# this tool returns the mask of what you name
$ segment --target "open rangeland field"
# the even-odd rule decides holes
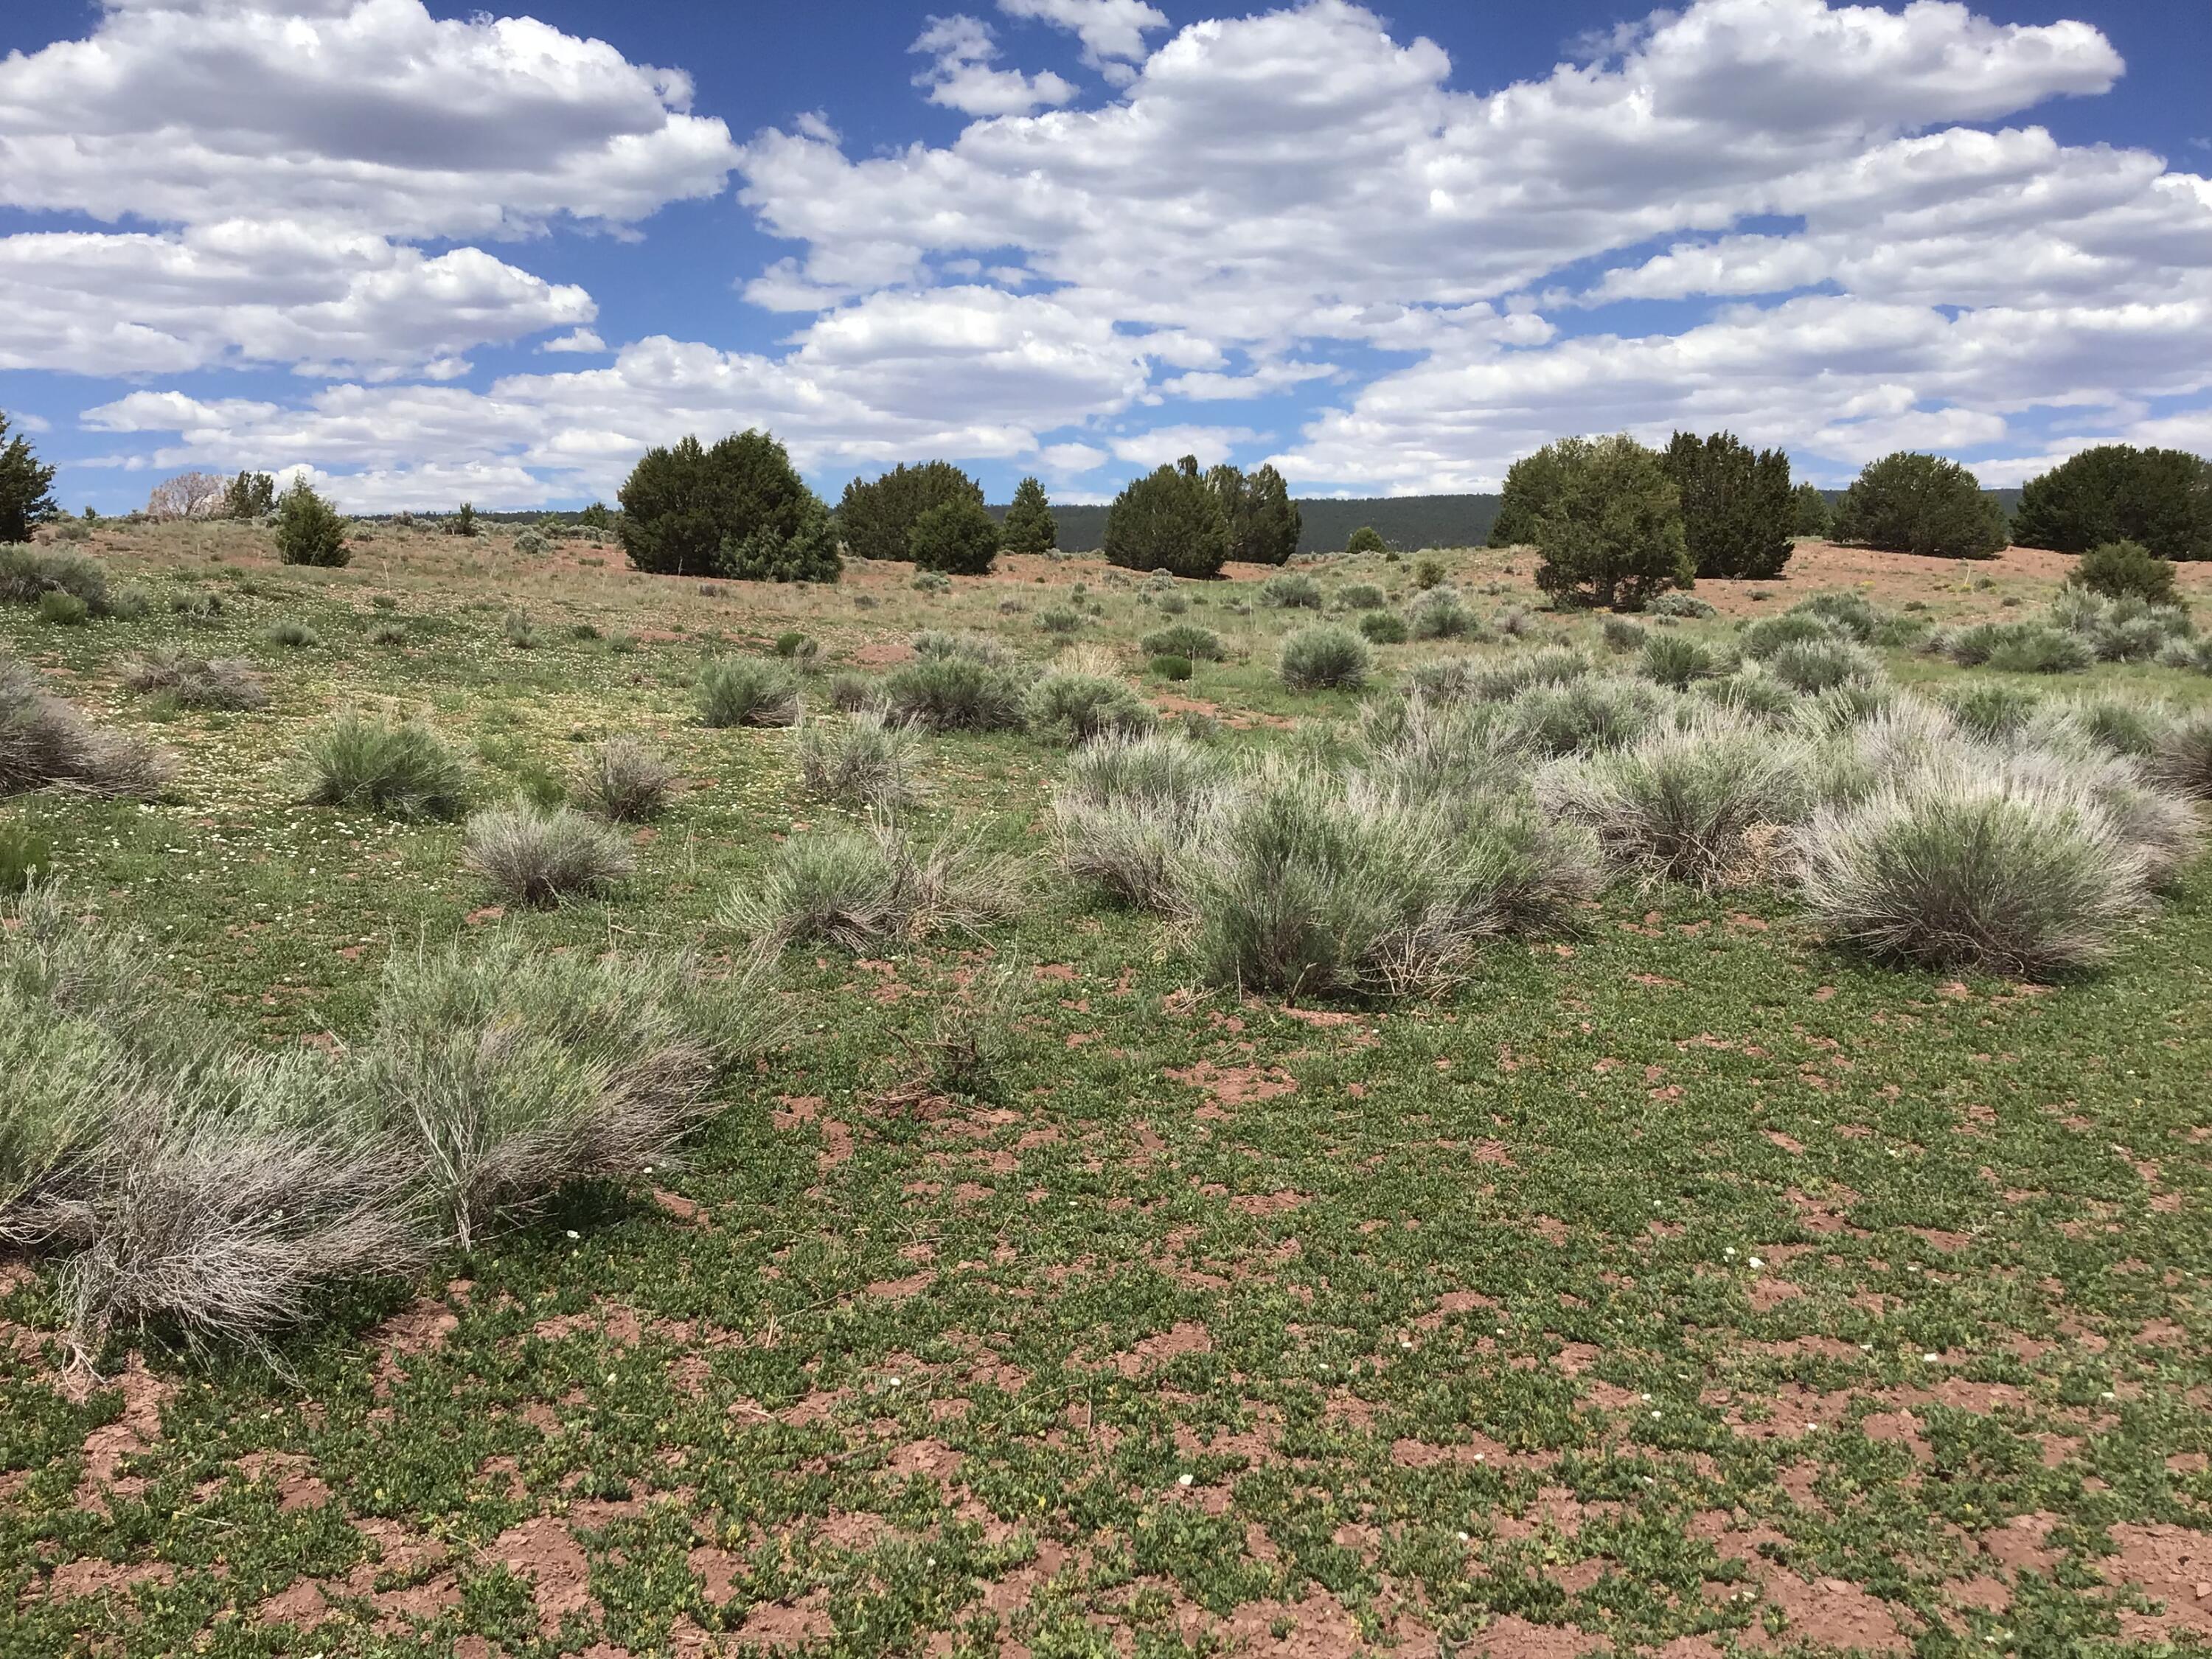
[[[2211,866],[2183,860],[2099,967],[2027,978],[1881,964],[1825,938],[1759,823],[1698,883],[1611,876],[1430,976],[1386,961],[1351,994],[1239,992],[1223,945],[1061,871],[1054,796],[1069,749],[1024,732],[926,732],[911,740],[909,831],[961,830],[993,887],[911,935],[790,942],[766,991],[745,978],[775,860],[866,813],[807,793],[798,755],[839,673],[894,673],[924,628],[992,635],[1035,676],[1068,645],[1194,727],[1208,765],[1372,769],[1416,744],[1348,690],[1285,689],[1277,643],[1315,611],[1255,604],[1266,571],[1169,589],[1085,560],[1003,557],[997,574],[918,592],[906,567],[854,566],[835,588],[707,584],[633,574],[613,547],[369,531],[344,570],[286,569],[251,527],[105,527],[81,544],[144,611],[70,627],[0,608],[0,647],[97,721],[158,742],[176,770],[150,802],[33,789],[0,805],[12,834],[46,842],[69,916],[137,946],[160,990],[316,1076],[373,1059],[386,978],[453,949],[507,963],[686,950],[776,1019],[723,1071],[683,1158],[632,1180],[574,1185],[398,1277],[351,1282],[256,1352],[120,1318],[71,1364],[72,1266],[51,1252],[0,1268],[0,1655],[526,1655],[744,1651],[1048,1656],[1834,1653],[2167,1655],[2212,1641]],[[463,864],[464,822],[304,803],[303,744],[343,710],[420,716],[462,753],[472,807],[572,783],[604,739],[644,739],[688,787],[629,842],[634,867],[594,895],[532,908]],[[1783,582],[1699,585],[1720,615],[1641,626],[1728,659],[1743,624],[1828,592],[1948,628],[2043,615],[2068,562],[2019,550],[1984,564],[1918,561],[1806,544]],[[1528,554],[1437,554],[1480,635],[1380,646],[1368,697],[1389,705],[1419,664],[1465,659],[1459,691],[1502,701],[1516,664],[1564,643],[1623,678],[1647,659],[1624,629],[1537,609]],[[1863,645],[1907,701],[1971,684],[2212,704],[2212,678],[2142,660],[2044,676],[1962,669],[1887,630]],[[801,633],[802,727],[702,725],[699,682],[717,656],[767,656]],[[209,711],[125,678],[160,647],[250,660],[266,706]],[[1217,630],[1228,656],[1169,683],[1135,641],[1174,621]],[[1413,559],[1303,563],[1327,600],[1364,581],[1404,610]],[[1969,706],[1984,724],[2035,717],[1987,691]],[[1831,745],[1875,708],[1832,702]],[[1801,715],[1765,710],[1778,753]]]

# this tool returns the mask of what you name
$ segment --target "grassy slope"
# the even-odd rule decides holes
[[[1196,994],[1152,925],[1060,893],[1008,931],[884,963],[802,952],[790,980],[807,1027],[653,1199],[592,1192],[417,1285],[368,1295],[285,1347],[289,1383],[246,1361],[156,1352],[76,1404],[51,1386],[48,1290],[18,1285],[0,1377],[0,1653],[521,1653],[695,1647],[725,1631],[840,1651],[1254,1652],[1435,1651],[1435,1637],[1531,1659],[1596,1645],[1694,1655],[1791,1643],[2040,1653],[2204,1637],[2209,1513],[2203,1079],[2212,1073],[2212,872],[2203,869],[2106,975],[2052,992],[1869,970],[1823,951],[1779,905],[1616,894],[1571,942],[1503,949],[1449,1006],[1344,1016]],[[1022,562],[1014,574],[927,600],[878,571],[833,594],[703,592],[594,568],[384,536],[351,571],[325,577],[212,565],[172,532],[125,549],[161,605],[189,574],[230,596],[222,619],[55,629],[0,615],[0,641],[186,757],[173,803],[149,810],[40,798],[18,802],[100,910],[162,940],[177,983],[273,1042],[358,1035],[384,953],[472,926],[520,925],[549,945],[719,939],[706,918],[773,836],[825,816],[793,796],[788,734],[696,729],[684,684],[705,638],[811,628],[836,655],[875,656],[919,623],[1036,630],[996,604],[1087,579],[1116,641],[1156,620],[1091,568]],[[458,835],[292,807],[284,766],[304,721],[346,700],[418,702],[476,749],[492,783],[621,729],[662,737],[698,785],[614,901],[501,922],[453,865]],[[994,1101],[874,1107],[974,965],[1011,951],[1030,969],[1025,1047]],[[115,688],[118,652],[165,636],[264,657],[276,696],[267,714],[164,716]],[[1040,851],[1049,755],[1022,739],[933,741],[937,808],[987,813],[1000,842]],[[1180,690],[1233,714],[1302,718],[1346,706],[1267,684],[1273,617],[1226,617],[1222,592],[1193,614],[1253,653]],[[1907,577],[1946,616],[2048,588],[2007,568],[1987,594],[1946,568]],[[368,646],[373,591],[435,626],[406,652]],[[501,612],[520,602],[556,637],[529,653],[499,640]],[[308,620],[326,644],[290,654],[257,641],[275,617]],[[635,653],[561,635],[574,620],[641,635]],[[2202,696],[2203,683],[2133,669],[2099,676]],[[1507,580],[1502,556],[1457,556],[1461,574]]]

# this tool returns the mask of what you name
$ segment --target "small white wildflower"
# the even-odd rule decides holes
[[[568,1230],[565,1236],[571,1241],[580,1240],[580,1232],[574,1230]]]
[[[1763,1269],[1765,1264],[1761,1259],[1754,1256],[1748,1259],[1748,1266],[1754,1270]]]
[[[1194,1476],[1188,1472],[1178,1476],[1177,1484],[1179,1487],[1188,1488],[1194,1484]]]
[[[1922,1356],[1923,1362],[1932,1364],[1940,1362],[1941,1356],[1935,1352],[1926,1352]]]

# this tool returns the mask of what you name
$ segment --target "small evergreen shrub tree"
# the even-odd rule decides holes
[[[1826,538],[1831,533],[1834,519],[1833,511],[1822,491],[1808,481],[1797,484],[1792,493],[1792,533],[1808,538]]]
[[[981,511],[986,507],[981,484],[948,461],[934,460],[911,465],[902,464],[872,480],[854,479],[847,485],[836,514],[838,532],[848,550],[856,556],[872,560],[918,562],[912,538],[916,525],[933,510],[952,502],[964,502]],[[991,525],[990,552],[996,555],[1000,529],[994,520]],[[959,570],[961,566],[923,566]]]
[[[1380,532],[1370,526],[1361,526],[1350,533],[1344,551],[1350,555],[1379,554],[1387,550],[1387,544]]]
[[[1296,553],[1302,529],[1302,514],[1289,495],[1285,480],[1273,465],[1263,465],[1249,476],[1225,461],[1208,471],[1207,480],[1221,506],[1229,530],[1229,559],[1238,562],[1283,566]]]
[[[57,468],[40,462],[24,434],[8,437],[9,423],[4,413],[0,413],[0,544],[27,543],[34,529],[60,514],[51,489]]]
[[[737,579],[796,579],[834,580],[836,572],[836,539],[826,511],[800,478],[782,445],[764,431],[750,430],[722,438],[709,449],[689,434],[672,447],[655,447],[640,459],[620,490],[620,542],[632,567],[653,574]]]
[[[274,512],[276,496],[273,475],[241,470],[226,488],[223,501],[224,515],[234,520],[252,520]]]
[[[2174,564],[2134,541],[2120,540],[2097,544],[2084,554],[2067,578],[2068,584],[2112,599],[2132,597],[2161,606],[2176,603]]]
[[[928,508],[915,520],[908,534],[908,552],[918,568],[954,574],[981,575],[990,572],[1000,547],[1000,526],[980,501],[963,496],[951,497]]]
[[[2212,559],[2212,460],[2175,449],[2144,449],[2122,444],[2100,446],[2083,451],[2026,484],[2013,521],[2012,538],[2021,544],[2079,555],[2109,544],[2132,542],[2160,559],[2184,561]]]
[[[1231,531],[1218,494],[1198,469],[1194,457],[1185,457],[1177,465],[1163,466],[1127,485],[1109,507],[1103,539],[1108,562],[1121,568],[1140,570],[1164,569],[1189,580],[1217,577],[1229,555]]]
[[[1780,575],[1790,556],[1797,512],[1788,456],[1779,450],[1753,451],[1727,431],[1703,438],[1678,430],[1663,455],[1663,466],[1678,489],[1686,539],[1698,576],[1723,579],[1769,579]]]
[[[1537,586],[1557,602],[1634,610],[1667,589],[1689,586],[1696,574],[1685,539],[1678,492],[1658,455],[1625,434],[1596,440],[1565,439],[1554,445],[1554,489],[1534,535],[1543,558],[1536,572]]]
[[[1002,545],[1011,554],[1042,555],[1052,551],[1057,544],[1058,526],[1044,489],[1037,478],[1027,476],[1020,481],[1000,527]]]
[[[296,476],[278,502],[276,541],[279,561],[287,564],[326,568],[342,567],[350,562],[350,552],[346,544],[346,522],[301,474]]]
[[[1972,475],[1957,462],[1929,454],[1899,452],[1869,464],[1844,495],[1832,532],[1837,540],[1888,551],[1956,559],[1982,559],[1994,556],[2006,546],[2009,536],[2004,514],[1994,499],[1984,494]]]

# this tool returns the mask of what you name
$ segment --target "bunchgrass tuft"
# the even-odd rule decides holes
[[[1025,883],[1018,863],[980,851],[972,836],[954,831],[926,846],[886,819],[865,830],[837,825],[795,835],[771,850],[757,880],[730,895],[718,914],[724,925],[766,945],[781,946],[800,939],[823,939],[855,951],[882,941],[909,943],[946,932],[979,928],[1018,910]]]
[[[634,861],[626,837],[599,819],[565,807],[544,808],[520,800],[507,805],[481,811],[468,819],[461,858],[463,865],[509,902],[539,906],[554,904],[565,897],[598,893],[630,872]]]
[[[1322,623],[1299,629],[1285,639],[1279,658],[1279,673],[1283,684],[1291,690],[1303,691],[1326,689],[1358,690],[1365,686],[1373,662],[1369,646],[1360,635],[1337,624]]]
[[[714,728],[750,726],[780,727],[795,725],[799,716],[799,682],[791,669],[781,662],[751,657],[726,657],[711,663],[700,675],[697,690],[702,723]]]
[[[1031,733],[1046,740],[1073,746],[1109,734],[1125,736],[1149,732],[1157,723],[1157,711],[1117,677],[1054,669],[1041,677],[1024,701],[1024,720]]]
[[[1727,672],[1729,665],[1711,646],[1680,633],[1656,633],[1644,636],[1635,670],[1644,678],[1677,690],[1685,690],[1695,681],[1715,678]]]
[[[209,659],[166,647],[149,649],[125,669],[124,682],[134,692],[167,696],[179,707],[224,710],[255,710],[266,706],[268,694],[251,664],[241,659]]]
[[[469,786],[468,769],[459,755],[429,726],[412,719],[387,722],[356,709],[343,712],[308,735],[302,751],[307,779],[303,799],[311,805],[367,808],[398,819],[454,819],[465,811]]]
[[[659,750],[634,738],[619,737],[605,741],[592,752],[574,785],[574,797],[581,806],[613,823],[646,823],[659,817],[682,792],[682,783],[673,767]]]
[[[910,805],[921,793],[915,775],[915,738],[910,727],[872,710],[835,720],[808,719],[799,728],[797,757],[802,787],[811,798],[850,805],[893,809]]]
[[[894,672],[884,684],[883,691],[890,713],[897,719],[932,730],[1014,730],[1023,723],[1025,681],[1018,672],[962,653],[927,654]]]
[[[1062,869],[1134,906],[1164,914],[1177,914],[1186,902],[1190,860],[1218,820],[1228,792],[1221,765],[1212,754],[1184,738],[1159,735],[1104,737],[1077,751],[1054,799]]]

